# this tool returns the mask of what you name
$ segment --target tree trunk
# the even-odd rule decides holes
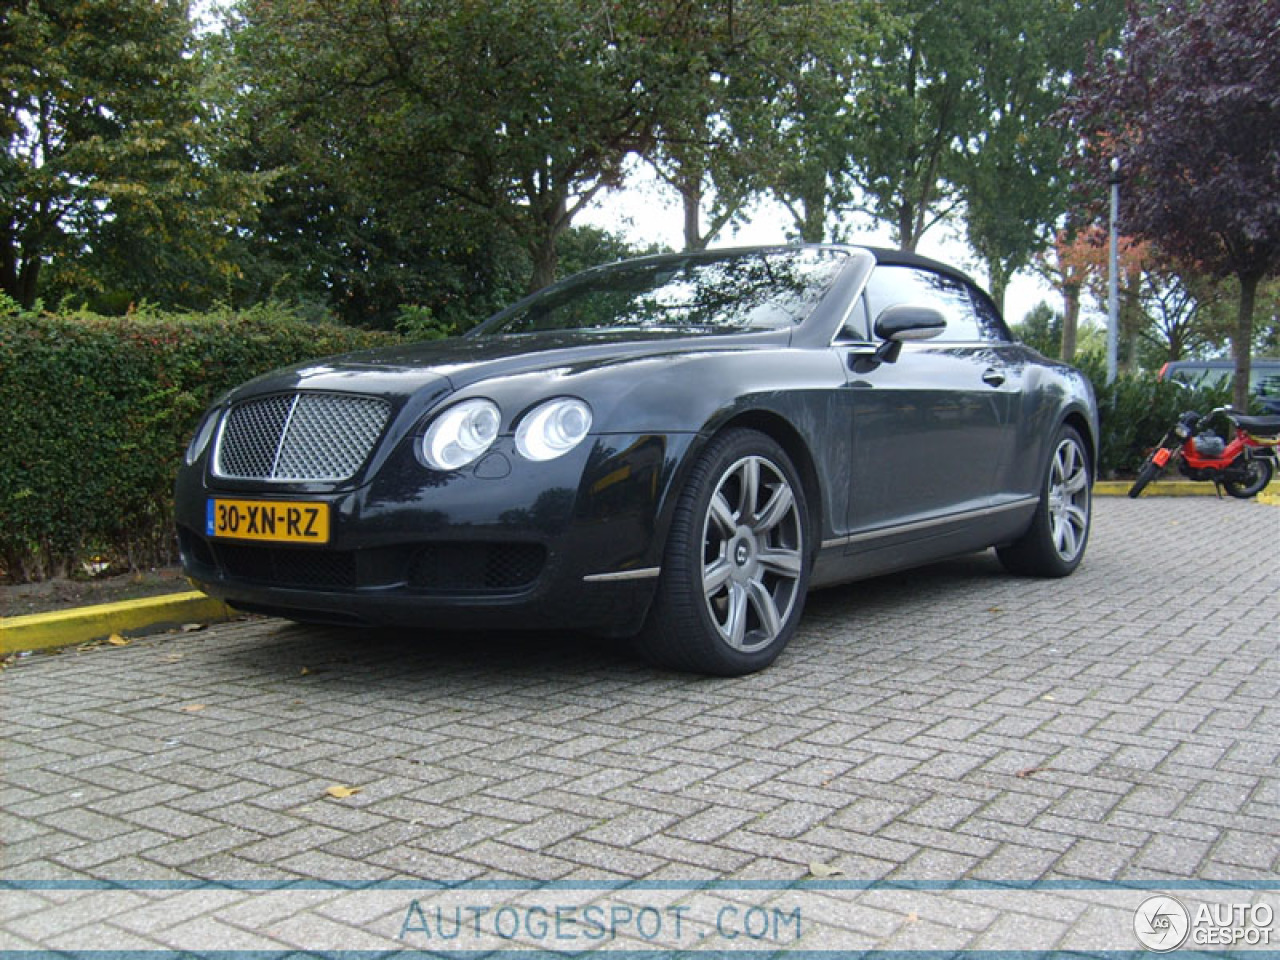
[[[558,239],[569,225],[569,217],[566,199],[561,195],[548,200],[537,217],[533,235],[528,240],[528,248],[533,264],[533,269],[528,288],[529,293],[536,292],[556,281],[559,260]]]
[[[700,183],[686,183],[680,190],[683,208],[684,222],[684,250],[689,251],[700,251],[705,249],[709,238],[701,235],[701,211],[702,189]]]
[[[1062,290],[1064,301],[1064,310],[1061,349],[1061,359],[1067,362],[1073,361],[1077,347],[1077,336],[1080,307],[1080,283],[1064,283]]]
[[[989,293],[1003,317],[1005,300],[1009,283],[1009,276],[1004,264],[996,258],[988,258],[987,265]]]
[[[555,280],[558,266],[558,256],[557,237],[549,232],[531,244],[530,254],[534,265],[527,292],[533,293],[551,284]]]
[[[34,256],[23,262],[19,277],[19,294],[16,299],[25,308],[29,309],[34,306],[37,298],[38,282],[42,261],[39,256]]]
[[[1253,316],[1260,276],[1256,274],[1243,274],[1239,274],[1240,298],[1236,323],[1232,331],[1232,346],[1235,365],[1233,393],[1233,405],[1242,412],[1248,412],[1250,400],[1250,381],[1253,328]]]
[[[32,308],[36,299],[39,275],[42,262],[40,256],[24,256],[17,244],[9,244],[0,263],[0,289],[24,308]]]
[[[815,192],[801,198],[804,205],[804,219],[800,226],[802,239],[806,242],[813,243],[822,243],[825,238],[826,196],[825,189],[821,192]]]
[[[898,209],[897,238],[898,246],[902,251],[915,253],[919,239],[915,232],[915,214],[914,207],[908,202],[904,201]]]

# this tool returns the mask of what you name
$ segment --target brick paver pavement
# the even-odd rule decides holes
[[[729,681],[676,675],[648,668],[617,647],[584,638],[515,634],[503,637],[349,633],[257,620],[85,651],[25,657],[1,675],[0,877],[6,880],[199,878],[216,880],[434,878],[610,879],[799,878],[818,862],[860,879],[1274,880],[1280,867],[1280,667],[1280,510],[1251,502],[1154,499],[1098,501],[1090,554],[1075,576],[1058,582],[1009,578],[989,554],[814,594],[790,650],[764,674]],[[361,788],[343,800],[325,794],[335,784]]]

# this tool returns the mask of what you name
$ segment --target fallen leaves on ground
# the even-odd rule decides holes
[[[331,797],[338,799],[344,799],[355,795],[361,792],[364,788],[344,785],[332,785],[325,790],[326,794]]]
[[[846,875],[844,870],[835,866],[818,862],[809,862],[808,867],[811,876],[822,879]]]

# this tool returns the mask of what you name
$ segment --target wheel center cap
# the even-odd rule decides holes
[[[734,555],[735,563],[739,566],[745,566],[750,558],[750,551],[745,541],[739,541],[735,550]]]

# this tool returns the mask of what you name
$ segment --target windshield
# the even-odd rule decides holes
[[[481,335],[518,334],[551,331],[621,329],[722,333],[784,328],[800,323],[816,305],[847,260],[843,251],[818,249],[783,249],[711,258],[695,257],[622,264],[592,272],[512,309],[476,332]]]

